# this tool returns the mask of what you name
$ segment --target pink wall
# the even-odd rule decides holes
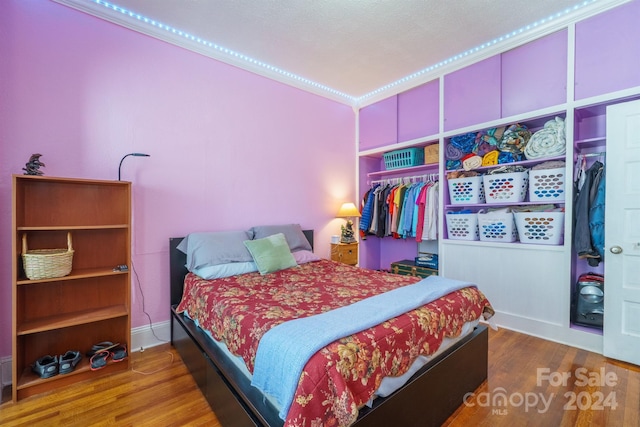
[[[328,256],[330,235],[338,233],[340,221],[333,217],[342,201],[355,199],[355,120],[352,108],[236,68],[106,22],[58,4],[42,0],[8,0],[0,8],[0,357],[11,354],[11,174],[20,174],[31,153],[41,152],[45,175],[117,180],[117,165],[122,155],[134,151],[150,153],[150,158],[129,157],[123,164],[122,179],[133,181],[133,259],[144,293],[146,309],[154,322],[169,320],[168,267],[168,238],[199,230],[243,229],[262,224],[297,222],[316,231],[316,254]],[[132,326],[147,325],[137,283],[132,283]]]

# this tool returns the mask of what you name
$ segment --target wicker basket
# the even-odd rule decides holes
[[[427,164],[431,164],[438,163],[439,161],[439,144],[435,143],[437,144],[432,144],[424,147],[424,163]]]
[[[33,280],[53,278],[66,276],[71,272],[73,255],[72,240],[70,231],[67,235],[67,249],[46,249],[28,250],[26,232],[22,237],[22,255],[24,270],[28,279]]]

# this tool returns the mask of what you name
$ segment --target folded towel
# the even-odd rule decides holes
[[[564,155],[566,151],[565,123],[561,117],[555,117],[555,119],[547,121],[542,129],[533,134],[533,135],[524,149],[524,154],[527,159],[536,159],[560,156]]]
[[[510,152],[500,152],[498,156],[498,162],[499,164],[516,162],[521,160],[521,158],[520,154],[518,154]]]
[[[462,168],[462,162],[459,160],[447,160],[446,165],[446,169],[449,170],[454,170]]]
[[[447,143],[445,148],[446,154],[445,154],[447,159],[455,161],[456,160],[460,160],[465,154],[462,150],[451,143]]]
[[[489,152],[483,156],[482,162],[482,166],[490,166],[498,164],[498,157],[500,153],[497,149],[493,151]]]
[[[505,130],[504,126],[499,128],[492,128],[485,131],[481,131],[477,133],[475,141],[475,146],[473,150],[474,153],[482,157],[486,154],[496,149],[499,141],[502,137]]]
[[[465,154],[471,153],[475,144],[476,133],[468,133],[464,134],[455,136],[450,139],[450,144],[462,151]]]
[[[464,169],[468,171],[475,169],[476,169],[482,166],[482,157],[481,157],[477,155],[468,155],[463,158],[462,163]]]
[[[513,153],[520,156],[532,135],[525,125],[513,124],[506,129],[500,141],[497,146],[500,151]]]

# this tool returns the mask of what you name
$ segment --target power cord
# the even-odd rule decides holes
[[[164,352],[170,355],[170,359],[166,366],[163,366],[155,370],[148,372],[140,371],[136,369],[133,366],[131,370],[136,373],[144,375],[151,375],[161,371],[165,369],[172,364],[174,360],[174,356],[172,352],[168,351]]]
[[[152,333],[155,338],[162,343],[166,343],[170,341],[160,339],[156,333],[153,327],[153,323],[150,314],[146,311],[145,304],[145,299],[140,280],[134,264],[131,258],[131,263],[141,297],[142,303],[142,308],[143,312],[147,317],[149,321],[149,325]]]
[[[153,323],[150,314],[146,311],[144,294],[138,274],[134,264],[133,259],[131,259],[132,270],[133,270],[138,288],[141,296],[143,313],[146,315],[149,321],[149,325],[152,333],[157,340],[163,343],[167,343],[168,341],[160,339],[153,328]],[[135,369],[132,365],[132,371],[139,374],[146,375],[151,375],[161,371],[165,369],[172,364],[174,360],[174,356],[172,352],[166,350],[166,353],[170,355],[170,359],[166,366],[163,366],[153,371],[147,372],[142,371]]]

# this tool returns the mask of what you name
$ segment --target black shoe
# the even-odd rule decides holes
[[[49,378],[54,376],[58,374],[59,370],[58,363],[58,357],[54,356],[46,355],[37,360],[32,367],[33,372],[37,373],[42,378]]]
[[[59,357],[59,374],[65,374],[73,371],[80,360],[81,360],[82,356],[79,351],[68,351],[64,354]]]

